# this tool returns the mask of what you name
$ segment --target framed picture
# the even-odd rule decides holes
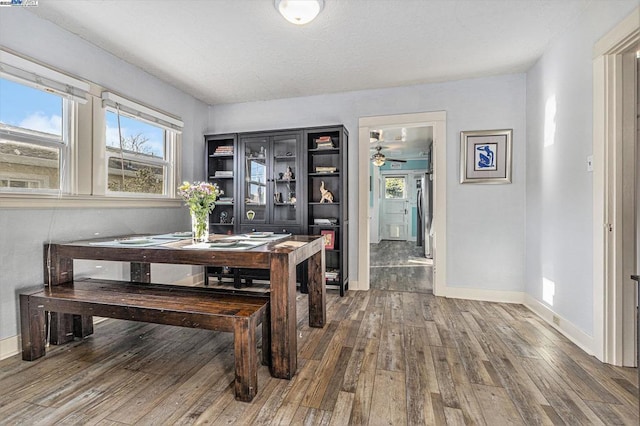
[[[325,249],[329,249],[330,250],[334,249],[335,241],[335,231],[331,230],[321,230],[321,235],[323,235],[324,241],[324,245]]]
[[[511,183],[512,143],[512,129],[504,129],[502,130],[467,131],[461,131],[461,150],[460,183]]]

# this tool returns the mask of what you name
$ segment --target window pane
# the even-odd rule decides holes
[[[406,182],[404,177],[385,177],[385,198],[392,199],[404,199],[405,197]]]
[[[155,194],[163,194],[165,169],[163,166],[151,165],[141,162],[117,157],[111,156],[108,160],[108,187],[109,191]]]
[[[106,113],[106,142],[107,146],[120,150],[119,135],[122,137],[122,150],[149,155],[158,158],[165,159],[165,133],[164,129],[130,117],[120,114],[120,133],[118,129],[118,114],[108,110]]]
[[[60,159],[60,149],[27,143],[17,142],[5,139],[0,139],[0,188],[47,189],[60,189],[59,169]]]
[[[63,100],[60,96],[7,80],[0,78],[0,122],[10,126],[57,136],[60,140],[62,137],[62,116]]]

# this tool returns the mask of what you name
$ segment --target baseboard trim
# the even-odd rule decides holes
[[[471,288],[459,287],[446,287],[440,290],[438,296],[452,298],[473,300],[504,303],[516,303],[520,304],[524,303],[524,293],[511,291],[493,290]]]
[[[556,313],[546,305],[536,299],[529,294],[525,294],[523,305],[533,312],[579,347],[589,355],[594,355],[593,347],[594,343],[594,339],[565,318]],[[558,320],[558,325],[553,321],[555,316]]]
[[[20,351],[20,336],[16,335],[0,340],[0,360],[6,359],[19,353]]]

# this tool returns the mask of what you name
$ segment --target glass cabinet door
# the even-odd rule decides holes
[[[296,164],[298,164],[301,139],[297,133],[290,135],[281,135],[272,137],[273,161],[273,177],[272,181],[273,185],[273,215],[272,222],[275,224],[293,224],[299,222],[299,208],[297,208],[297,191],[299,179],[299,171]]]
[[[267,184],[268,180],[267,158],[268,141],[266,138],[244,139],[244,173],[245,179],[244,186],[243,221],[250,223],[266,223],[268,219],[267,216],[267,203],[268,189]]]

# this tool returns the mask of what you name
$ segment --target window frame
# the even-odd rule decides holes
[[[12,142],[28,144],[44,147],[58,149],[58,167],[59,183],[58,188],[22,188],[0,187],[0,194],[9,194],[13,193],[38,195],[39,194],[71,194],[73,189],[72,180],[72,167],[69,167],[75,143],[74,120],[74,113],[76,102],[57,93],[51,93],[38,85],[16,79],[6,75],[0,75],[1,78],[26,87],[45,92],[60,98],[61,104],[61,134],[59,138],[55,135],[48,136],[33,134],[30,129],[0,123],[0,136]]]
[[[183,202],[177,196],[176,186],[181,180],[181,163],[182,121],[156,109],[128,100],[129,105],[139,105],[143,107],[142,115],[153,118],[154,113],[161,117],[166,117],[173,129],[165,132],[166,161],[172,166],[165,179],[165,194],[122,193],[111,192],[107,195],[105,177],[107,173],[106,152],[106,119],[101,97],[107,89],[33,60],[20,56],[2,48],[0,52],[0,76],[24,85],[29,85],[28,80],[51,82],[52,90],[45,90],[61,96],[67,107],[63,109],[63,134],[68,140],[62,161],[61,180],[64,184],[64,190],[14,190],[0,191],[0,209],[63,208],[138,208],[180,207]],[[33,87],[42,90],[46,85],[33,83]],[[16,74],[16,78],[7,74],[7,70]],[[15,133],[11,133],[11,138],[18,138]],[[66,177],[62,178],[63,171]]]
[[[105,160],[104,164],[105,170],[105,195],[112,197],[135,197],[168,198],[175,197],[175,165],[174,161],[176,146],[177,132],[158,125],[125,112],[120,111],[110,106],[103,106],[105,118],[105,142],[104,140]],[[164,149],[164,159],[155,159],[145,155],[124,150],[122,152],[122,159],[128,160],[163,168],[163,190],[162,194],[145,193],[139,193],[120,191],[112,191],[108,189],[109,167],[109,147],[106,143],[106,113],[109,112],[147,123],[162,128],[164,135],[163,139]],[[120,152],[119,148],[111,147],[116,151]]]
[[[383,179],[384,197],[385,200],[408,200],[408,193],[407,182],[408,180],[406,175],[400,175],[391,174],[387,175],[383,175]],[[401,179],[404,181],[404,185],[402,193],[402,197],[388,197],[387,186],[387,179]]]

